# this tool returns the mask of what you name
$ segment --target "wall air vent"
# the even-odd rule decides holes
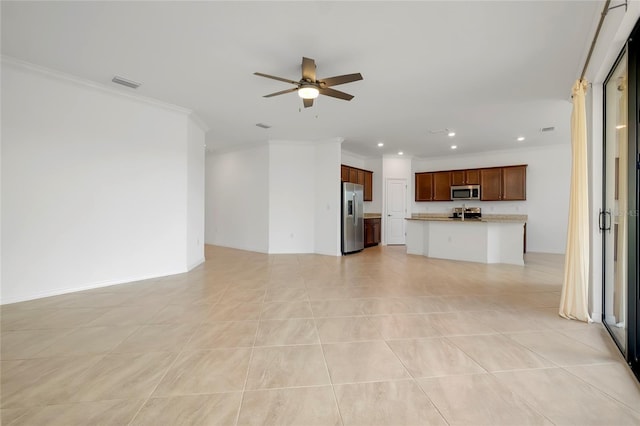
[[[551,126],[553,127],[545,127],[540,129],[541,132],[551,132],[555,130],[555,127]]]
[[[272,127],[271,126],[263,123],[257,123],[256,126],[264,129],[268,129]]]
[[[112,80],[112,82],[131,88],[136,89],[142,84],[118,76],[114,76]]]

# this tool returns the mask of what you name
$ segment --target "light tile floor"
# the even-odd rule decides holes
[[[1,412],[3,425],[86,425],[90,424],[139,425],[213,424],[376,425],[499,425],[550,424],[640,425],[640,389],[602,325],[563,320],[557,316],[563,257],[528,253],[526,267],[446,261],[406,255],[403,247],[376,247],[343,258],[314,255],[267,255],[210,246],[206,247],[207,262],[189,273],[9,305],[1,307]]]

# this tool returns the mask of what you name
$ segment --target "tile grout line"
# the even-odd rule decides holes
[[[430,397],[422,387],[417,379],[411,372],[405,364],[390,346],[385,338],[384,342],[387,347],[393,354],[403,367],[409,376],[412,381],[417,385],[420,390],[445,422],[448,426],[451,424],[441,411],[440,409]]]
[[[551,424],[555,424],[553,421],[526,400],[528,399],[512,390],[499,379],[494,373],[520,371],[527,371],[557,369],[561,367],[556,363],[544,356],[509,337],[507,333],[500,331],[498,335],[506,337],[511,342],[546,361],[550,362],[553,365],[549,367],[543,367],[531,369],[517,369],[494,371],[489,371],[462,348],[457,345],[452,340],[448,339],[446,340],[460,350],[482,367],[487,373],[497,381],[514,396],[514,397],[522,402],[534,412],[550,422]]]
[[[127,425],[131,426],[133,422],[152,397],[155,392],[164,379],[180,357],[187,349],[188,345],[194,337],[196,332],[198,328],[204,324],[204,320],[201,320],[198,324],[194,326],[194,330],[191,335],[189,339],[185,342],[181,349],[176,355],[172,361],[168,366],[161,378],[157,382],[151,391],[147,396],[131,418]],[[213,310],[215,303],[210,307],[209,311]]]
[[[332,391],[334,397],[334,401],[338,414],[341,424],[345,425],[343,417],[338,401],[333,380],[330,373],[324,349],[324,345],[322,340],[320,336],[319,330],[316,318],[313,318],[314,325],[318,338],[319,344],[323,359],[327,375]],[[313,309],[311,306],[312,316],[313,314]]]
[[[245,379],[243,384],[243,388],[241,393],[240,402],[238,406],[236,415],[234,423],[237,426],[239,421],[241,410],[244,403],[244,398],[248,381],[250,370],[251,372],[251,364],[253,357],[255,348],[255,344],[257,340],[258,334],[260,330],[260,326],[262,319],[262,315],[264,308],[267,290],[265,288],[260,308],[260,313],[257,322],[256,330],[253,341],[251,347],[249,359],[247,365],[247,371],[245,375]]]
[[[621,405],[640,415],[640,409],[635,409],[631,407],[624,402],[619,400],[608,392],[604,391],[590,383],[583,378],[577,375],[566,369],[566,367],[577,367],[575,366],[583,367],[603,365],[617,365],[620,363],[605,363],[603,364],[589,364],[581,365],[563,366],[559,366],[560,369],[571,375],[579,380],[584,383],[592,389],[599,393]],[[626,363],[623,367],[627,368]],[[629,374],[633,374],[630,370]]]
[[[540,357],[548,361],[560,369],[564,366],[546,356],[540,353],[520,342],[519,342],[511,337],[512,334],[525,334],[524,333],[501,333],[503,335],[516,344],[531,352]],[[594,350],[600,351],[592,347],[574,339],[572,339],[555,329],[548,329],[550,330],[535,331],[527,332],[530,333],[554,333],[563,337],[568,338],[578,344]],[[578,364],[566,365],[568,366],[579,365],[602,364],[607,364],[612,363],[617,361],[606,362],[605,361],[601,362],[582,364]],[[603,351],[602,353],[606,355]]]
[[[89,357],[94,355],[97,359],[78,374],[83,374],[93,368],[101,362],[108,356],[112,354],[116,347],[118,346],[139,329],[140,329],[142,325],[136,324],[133,330],[129,334],[107,351],[103,353],[83,353],[79,354],[57,355],[52,356],[20,359],[17,361],[26,361],[34,359],[68,358]],[[60,338],[65,337],[76,331],[87,327],[79,326],[72,328],[66,333],[58,337]],[[55,342],[38,352],[33,356],[37,355],[52,347]],[[85,401],[67,401],[67,404],[81,403]],[[48,401],[39,407],[54,405]],[[47,373],[43,373],[37,377],[39,380]],[[105,328],[110,326],[101,326]],[[10,361],[2,359],[1,361]],[[37,407],[29,407],[30,409]]]
[[[322,353],[322,359],[324,362],[324,367],[327,373],[327,377],[329,380],[329,384],[331,387],[331,392],[333,396],[333,400],[336,406],[336,410],[338,411],[338,416],[340,419],[340,423],[344,426],[344,419],[342,416],[342,412],[340,409],[340,404],[338,404],[338,397],[336,394],[336,389],[334,385],[333,380],[329,371],[329,365],[327,362],[327,358],[324,352],[324,345],[320,337],[320,333],[318,329],[318,325],[314,317],[313,322],[318,336],[318,340],[320,343],[320,353]]]
[[[265,303],[267,303],[264,298],[261,304],[262,309],[258,318],[258,324],[256,328],[256,333],[254,336],[254,343],[251,347],[251,353],[247,370],[247,374],[245,378],[244,388],[241,395],[240,400],[240,406],[238,406],[238,411],[236,415],[236,423],[240,422],[239,421],[240,411],[244,402],[243,398],[246,392],[246,388],[248,381],[248,377],[249,371],[253,356],[254,351],[257,346],[255,344],[257,340],[258,333],[260,329],[260,324],[266,321],[262,316],[262,312],[264,308]],[[374,314],[351,316],[347,316],[347,318],[352,317],[356,318],[369,317],[379,315],[384,315],[391,316],[413,314],[419,314],[426,315],[440,312],[415,312],[407,313],[399,312],[397,313]],[[390,340],[384,339],[388,347],[393,341],[400,340],[411,340],[415,339],[426,340],[426,339],[443,337],[447,338],[447,341],[455,335],[449,336],[443,336],[421,337],[412,338],[396,339]],[[323,319],[336,318],[334,317],[323,317],[319,318],[314,315],[312,315],[311,319],[313,319],[316,330],[318,334],[318,339],[320,340],[318,325],[317,323],[322,321]],[[159,381],[155,388],[157,388],[167,374],[175,363],[176,361],[185,349],[182,350],[176,357],[165,373],[165,374]],[[556,330],[545,326],[545,329],[533,330],[529,330],[526,332],[545,331],[554,331],[562,335],[566,333],[559,330]],[[539,309],[534,306],[523,306],[523,309],[526,309],[529,313],[529,311],[534,312],[533,310],[545,312],[549,310],[544,308]],[[403,296],[393,296],[385,297],[383,296],[377,297],[382,300],[390,298],[394,298],[403,297],[407,298],[420,297],[426,297],[424,296],[410,296],[407,295]],[[542,358],[544,358],[536,352],[529,348],[512,339],[510,339],[518,345],[522,346],[528,351],[534,353]],[[140,412],[141,408],[145,406],[148,400],[152,398],[153,391],[148,398],[138,410],[130,423],[131,423]],[[331,380],[331,384],[334,395],[334,399],[337,405],[337,398],[333,382]],[[213,306],[220,306],[219,303],[222,299],[221,295],[216,302],[209,308],[213,310]],[[496,308],[494,309],[490,309],[490,311],[495,311],[500,312],[509,310],[505,308]],[[226,292],[233,286],[225,286],[222,294],[228,293]],[[585,343],[579,342],[584,345],[592,348],[598,350],[598,348]],[[110,350],[108,354],[111,354],[120,343],[118,343]],[[323,355],[326,367],[328,372],[328,366],[325,355],[323,350]],[[194,336],[193,333],[186,343],[193,341]],[[415,381],[418,379],[414,378],[409,372],[411,378],[404,380],[411,380]],[[499,332],[498,334],[507,336],[507,333],[503,332]],[[560,366],[559,367],[572,374],[572,373],[566,370],[567,366],[564,367]],[[307,294],[307,300],[311,305],[311,300]],[[320,343],[322,350],[324,345],[321,340]],[[304,268],[307,264],[297,265]],[[203,325],[206,323],[202,320],[199,324]],[[136,330],[145,325],[136,324],[139,326]],[[460,312],[458,311],[446,311],[442,313],[451,312]],[[340,288],[353,288],[348,286],[344,286]],[[333,302],[333,300],[328,300],[325,302],[329,303]],[[299,287],[282,287],[285,288],[301,288]],[[101,362],[99,360],[105,358],[101,356],[97,362]],[[500,373],[498,372],[488,373],[496,377],[493,373]],[[293,346],[291,345],[276,345],[279,346]],[[424,394],[424,390],[420,385],[420,388]],[[228,392],[214,392],[217,393],[230,393]],[[538,293],[540,292],[531,292],[531,294]],[[281,319],[282,320],[288,320],[291,318]],[[332,342],[335,343],[346,343],[344,342],[339,342]],[[486,311],[488,309],[481,309],[482,311]],[[604,362],[601,364],[608,364],[610,363]],[[511,333],[511,335],[518,334],[516,333]],[[310,288],[305,286],[304,288],[308,289]],[[341,300],[350,300],[348,298]],[[570,336],[566,336],[573,340]],[[129,337],[125,337],[124,341]],[[231,267],[226,269],[231,270]],[[435,297],[433,296],[425,296],[428,297]],[[557,368],[555,367],[547,367],[550,368]],[[504,370],[507,371],[514,371],[512,370]],[[299,259],[302,261],[303,257]],[[273,288],[280,288],[279,286]],[[552,362],[553,366],[556,364]],[[338,406],[338,413],[339,411],[339,404]],[[230,273],[226,274],[230,276]],[[370,299],[369,297],[364,299]],[[135,333],[135,329],[134,331],[131,333]],[[490,333],[493,335],[496,333]],[[361,341],[355,341],[356,343]],[[601,363],[597,363],[598,366]],[[524,370],[530,370],[529,368]],[[294,387],[288,387],[291,388],[296,388]],[[400,361],[402,365],[402,361],[400,360]],[[329,376],[330,380],[332,378]],[[406,366],[403,367],[406,369]],[[199,279],[201,278],[195,277]]]
[[[514,391],[507,385],[502,382],[498,377],[491,372],[487,373],[496,380],[496,381],[513,395],[513,397],[522,402],[525,406],[529,407],[532,411],[536,413],[551,423],[551,424],[556,425],[548,416],[544,414],[534,406],[530,403],[528,401],[525,397]],[[544,368],[547,369],[552,369],[555,367]]]

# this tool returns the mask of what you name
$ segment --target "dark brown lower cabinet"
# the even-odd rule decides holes
[[[381,218],[364,218],[364,246],[367,247],[373,246],[379,244],[381,239]]]

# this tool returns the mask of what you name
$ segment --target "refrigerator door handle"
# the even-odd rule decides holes
[[[356,196],[355,192],[352,196],[353,200],[353,216],[354,226],[357,227],[357,216],[358,218],[357,209]]]

